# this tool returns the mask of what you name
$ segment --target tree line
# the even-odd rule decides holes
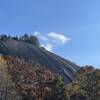
[[[29,43],[33,45],[39,46],[40,45],[39,41],[37,37],[33,35],[23,34],[25,35],[20,36],[16,36],[4,35],[0,35],[0,40],[5,41],[9,39],[11,39],[15,40]]]

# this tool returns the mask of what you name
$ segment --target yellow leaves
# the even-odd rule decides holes
[[[4,59],[1,54],[0,56],[0,61],[1,63]]]
[[[4,60],[3,56],[0,55],[0,68],[5,67],[6,63],[6,60]]]
[[[79,85],[75,85],[72,87],[76,90],[74,91],[79,91],[80,87]]]
[[[80,92],[80,85],[78,84],[74,84],[76,83],[69,85],[71,86],[67,85],[70,87],[67,87],[66,91],[69,96],[72,95],[76,94]]]

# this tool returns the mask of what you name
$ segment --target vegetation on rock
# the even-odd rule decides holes
[[[24,35],[19,37],[15,36],[13,36],[13,37],[9,35],[10,36],[4,35],[0,35],[0,40],[5,41],[9,39],[12,39],[24,42],[29,43],[33,45],[39,46],[39,42],[36,36],[32,35],[24,34]]]
[[[79,72],[78,70],[78,66],[75,65],[75,66],[71,63],[67,61],[66,62],[72,65],[76,68],[76,70],[74,73],[73,70],[75,68],[71,69],[69,68],[69,69],[65,71],[68,72],[72,69],[73,75],[77,72],[77,73],[74,80],[69,84],[66,85],[66,84],[61,76],[53,73],[44,66],[41,66],[41,64],[37,62],[36,63],[37,59],[41,62],[45,59],[41,60],[43,58],[38,57],[37,58],[36,61],[33,60],[33,61],[29,59],[29,60],[26,61],[31,61],[29,62],[27,62],[23,59],[26,57],[27,59],[28,55],[27,55],[21,59],[17,58],[19,57],[4,56],[0,56],[0,100],[99,100],[100,98],[100,71],[99,69],[95,69],[91,66],[87,66],[80,68]],[[16,41],[21,41],[18,43],[21,43],[26,42],[25,47],[23,45],[23,48],[30,47],[25,51],[31,50],[30,51],[29,54],[32,54],[34,50],[37,55],[40,53],[40,56],[44,51],[42,53],[42,48],[38,53],[36,48],[35,49],[31,47],[31,45],[30,44],[34,45],[34,47],[40,46],[39,45],[39,42],[37,38],[34,36],[28,35],[26,34],[20,37],[13,37],[5,35],[1,35],[0,37],[0,41],[4,41],[2,42],[6,45],[2,45],[1,44],[0,50],[2,51],[3,46],[6,46],[8,51],[8,47],[7,46],[5,43],[8,39],[15,40],[15,44],[17,44]],[[54,58],[58,58],[57,62],[58,61],[60,60],[62,65],[64,65],[66,64],[61,62],[63,61],[65,62],[65,60],[63,60],[57,56],[55,54]],[[52,64],[51,64],[52,62],[49,64],[51,65],[57,64],[52,68],[56,67],[59,68],[59,64],[56,63]],[[47,63],[48,61],[48,64],[50,59],[47,58],[51,57],[52,56],[46,57],[43,55],[42,57],[48,59]],[[72,80],[75,77],[70,77],[70,75],[68,75],[66,76]],[[23,51],[22,47],[23,43],[21,46],[22,53],[24,54],[27,53]],[[30,63],[30,62],[35,62],[35,63],[33,64]],[[6,51],[5,47],[3,50]],[[14,49],[15,51],[12,52],[16,52],[16,50]],[[66,68],[66,66],[62,67],[65,68]],[[32,48],[32,49],[30,50],[30,48]],[[19,51],[18,54],[20,54]],[[28,46],[27,44],[28,42]]]

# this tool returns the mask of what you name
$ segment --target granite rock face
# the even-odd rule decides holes
[[[52,72],[60,74],[64,79],[66,83],[67,83],[71,82],[74,78],[75,74],[80,68],[79,66],[73,63],[68,60],[66,60],[63,58],[53,53],[48,51],[41,47],[32,45],[32,44],[27,43],[16,40],[10,39],[9,39],[5,41],[0,40],[0,54],[6,55],[10,55],[16,57],[23,58],[27,61],[35,61],[39,63],[45,67]]]

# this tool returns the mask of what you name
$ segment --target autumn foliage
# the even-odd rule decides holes
[[[95,69],[91,66],[86,66],[81,68],[77,73],[72,83],[66,85],[63,80],[63,79],[60,75],[56,74],[53,73],[46,69],[38,63],[37,63],[33,65],[31,63],[27,62],[23,59],[7,56],[2,56],[4,57],[0,59],[0,92],[3,92],[3,96],[0,99],[1,100],[99,100],[100,98],[100,71],[99,69]]]
[[[37,63],[34,67],[30,64],[26,62],[22,59],[11,57],[6,57],[5,60],[7,60],[7,68],[8,74],[9,74],[12,81],[13,82],[15,83],[15,90],[16,90],[18,94],[22,96],[22,100],[52,100],[50,99],[55,100],[67,100],[66,97],[66,91],[65,91],[63,82],[62,78],[58,75],[53,74],[49,71],[43,67],[38,64]]]
[[[100,100],[100,71],[99,69],[95,69],[91,66],[86,66],[82,68],[81,68],[77,74],[76,77],[72,83],[67,86],[67,94],[71,97],[69,98],[73,98],[70,100]]]

